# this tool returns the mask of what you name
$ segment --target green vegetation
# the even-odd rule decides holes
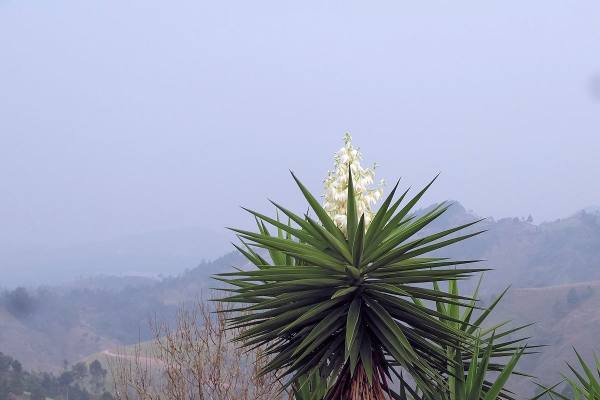
[[[104,389],[107,372],[97,359],[88,365],[84,363],[77,363],[57,376],[47,373],[26,372],[19,361],[9,356],[0,353],[0,399],[25,400],[44,400],[48,399],[57,400],[112,400],[113,396]]]
[[[504,321],[488,326],[484,325],[493,311],[507,292],[506,289],[485,308],[477,311],[475,299],[467,306],[436,302],[436,308],[440,314],[453,320],[444,317],[443,321],[450,326],[475,337],[475,343],[471,348],[457,349],[445,345],[445,350],[456,363],[448,363],[447,393],[441,392],[432,397],[403,386],[404,393],[408,390],[414,399],[439,399],[462,400],[477,399],[492,400],[497,398],[510,399],[514,398],[514,394],[507,390],[505,386],[509,378],[514,372],[518,362],[523,354],[530,354],[531,350],[539,346],[525,346],[526,337],[513,337],[528,326],[526,325],[508,328],[509,321]],[[456,281],[449,281],[447,285],[449,293],[455,296],[459,295],[458,285]],[[481,278],[472,298],[477,299]],[[435,290],[440,290],[439,284],[434,283]],[[495,378],[491,378],[495,372]]]
[[[557,385],[549,389],[545,389],[551,393],[551,395],[563,400],[596,400],[600,399],[600,361],[594,353],[594,365],[588,364],[579,353],[575,350],[576,357],[579,365],[578,368],[569,363],[566,364],[573,376],[564,376],[564,380],[567,382],[568,386],[560,393],[554,389]]]
[[[581,399],[592,400],[596,400],[600,399],[600,361],[594,354],[594,365],[592,366],[588,365],[583,359],[580,354],[575,351],[577,356],[580,368],[579,372],[573,365],[567,363],[568,367],[574,375],[574,378],[566,378],[573,394],[573,398],[577,400]]]
[[[460,323],[456,316],[439,312],[427,306],[425,301],[433,301],[454,311],[458,305],[473,309],[473,299],[453,293],[424,288],[424,284],[434,284],[440,281],[463,279],[482,269],[459,267],[475,261],[452,261],[438,257],[426,257],[429,253],[474,236],[480,232],[449,237],[470,226],[473,222],[416,239],[412,238],[447,210],[448,205],[442,204],[420,217],[410,213],[431,183],[403,205],[407,191],[395,200],[396,186],[374,216],[370,226],[366,228],[364,215],[358,216],[351,170],[347,190],[347,234],[340,230],[314,197],[294,175],[295,180],[318,220],[305,215],[301,217],[276,204],[277,209],[288,217],[288,224],[250,210],[258,220],[259,233],[236,229],[245,248],[238,248],[258,269],[250,271],[241,271],[220,274],[218,278],[234,286],[225,301],[247,304],[238,309],[246,314],[231,319],[231,327],[249,327],[237,340],[246,346],[265,345],[272,358],[266,366],[264,372],[284,370],[291,384],[300,376],[318,372],[327,382],[329,399],[383,399],[386,395],[401,396],[389,387],[392,374],[405,386],[409,385],[401,371],[409,375],[428,399],[447,390],[448,365],[456,367],[455,355],[448,348],[474,353],[472,332],[458,329],[452,324]],[[269,252],[272,263],[267,262],[252,246],[266,248]],[[277,236],[270,235],[267,225],[275,227]]]

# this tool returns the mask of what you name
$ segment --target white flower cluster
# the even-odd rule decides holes
[[[375,165],[371,168],[363,168],[360,163],[362,157],[358,149],[352,146],[351,136],[346,132],[344,139],[345,145],[335,154],[334,161],[335,163],[333,171],[329,171],[324,183],[325,190],[324,197],[324,208],[339,228],[346,234],[347,216],[347,208],[349,169],[351,170],[355,195],[358,218],[364,215],[366,227],[371,221],[374,214],[372,207],[382,195],[383,191],[383,179],[377,187],[372,187],[375,177]]]

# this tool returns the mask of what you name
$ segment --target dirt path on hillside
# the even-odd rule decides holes
[[[101,351],[104,356],[116,358],[126,359],[134,361],[138,360],[143,361],[149,363],[154,363],[158,365],[164,364],[164,362],[158,358],[138,355],[123,354],[115,353],[108,349]]]

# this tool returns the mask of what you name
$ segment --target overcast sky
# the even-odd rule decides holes
[[[455,198],[482,216],[534,216],[536,222],[564,217],[588,205],[600,204],[600,2],[596,0],[484,1],[301,1],[292,6],[286,1],[31,0],[0,0],[0,243],[57,245],[108,239],[132,233],[201,225],[217,230],[246,221],[239,204],[268,211],[267,196],[297,209],[303,205],[287,171],[292,168],[316,193],[346,130],[351,132],[367,161],[379,163],[378,176],[391,182],[401,175],[407,185],[422,185],[440,170],[443,174],[424,203]]]

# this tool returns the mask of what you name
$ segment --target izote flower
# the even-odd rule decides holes
[[[344,137],[344,146],[335,154],[333,171],[329,171],[324,183],[325,190],[323,207],[339,228],[346,234],[349,169],[352,174],[358,217],[364,215],[366,227],[370,223],[374,214],[371,207],[381,198],[383,191],[383,179],[376,187],[372,187],[375,179],[375,164],[370,168],[363,168],[360,163],[362,157],[359,149],[353,147],[351,137],[347,132]]]

